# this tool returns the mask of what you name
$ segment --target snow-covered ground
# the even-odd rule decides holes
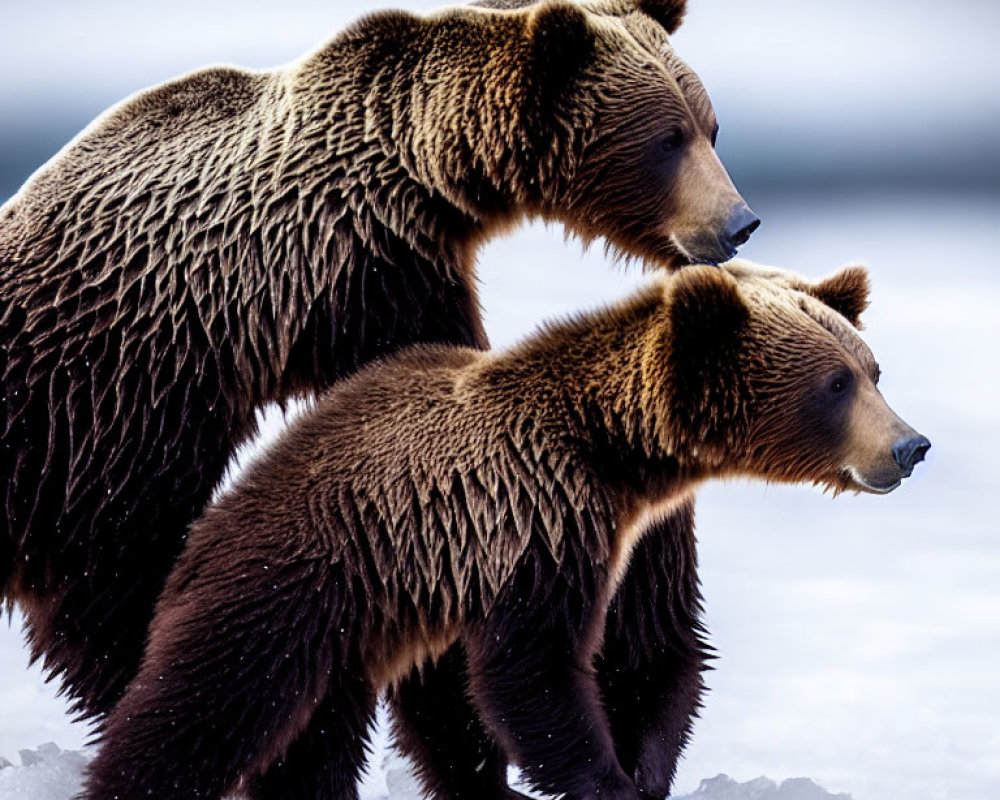
[[[1000,448],[1000,275],[995,254],[1000,200],[993,196],[848,196],[750,199],[766,222],[743,251],[747,256],[818,276],[845,262],[866,261],[872,270],[874,293],[865,334],[883,368],[882,388],[891,405],[935,443],[927,460],[897,492],[885,497],[824,496],[808,488],[731,484],[706,487],[699,499],[700,550],[709,628],[721,657],[708,677],[711,693],[678,777],[677,789],[701,800],[808,800],[826,796],[796,783],[773,787],[753,780],[764,773],[780,781],[806,774],[826,788],[862,800],[992,800],[1000,796],[1000,502],[993,465]],[[615,298],[644,277],[608,266],[598,250],[583,254],[558,231],[533,227],[490,247],[482,257],[483,297],[489,332],[498,346],[527,333],[539,320]],[[28,670],[15,619],[13,629],[0,622],[0,755],[18,764],[18,751],[51,741],[70,751],[83,747],[86,726],[71,723],[37,669]],[[66,753],[39,765],[0,769],[0,800],[65,800],[81,760]],[[378,744],[365,797],[415,798],[396,766],[385,767],[385,744]],[[721,773],[733,776],[738,788],[719,778],[697,789],[702,778]],[[46,795],[48,778],[62,787]],[[281,420],[271,414],[267,428],[274,430]]]
[[[19,766],[0,759],[0,800],[70,800],[81,787],[83,771],[92,755],[89,751],[64,751],[53,743],[47,743],[37,748],[21,751]],[[722,773],[714,778],[703,780],[696,791],[674,800],[852,800],[848,794],[830,794],[807,778],[788,779],[780,784],[763,777],[740,784]],[[382,765],[376,777],[363,782],[360,793],[361,800],[413,800],[420,796],[420,788],[405,762],[397,756],[379,748],[372,758]]]

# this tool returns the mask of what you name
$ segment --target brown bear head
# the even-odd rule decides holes
[[[685,0],[594,0],[577,6],[557,1],[531,7],[528,20],[536,80],[528,101],[538,105],[541,115],[552,109],[549,162],[541,165],[542,190],[547,192],[542,214],[559,220],[587,241],[602,236],[618,254],[641,257],[659,265],[716,264],[732,257],[760,222],[738,193],[714,149],[718,127],[712,105],[697,75],[677,56],[668,38],[680,25],[686,6]],[[543,140],[548,127],[542,123]]]
[[[782,482],[813,482],[833,489],[885,493],[897,488],[931,446],[889,408],[878,389],[879,366],[857,331],[861,311],[866,307],[869,289],[866,269],[849,267],[815,284],[790,273],[767,273],[736,264],[730,269],[700,267],[684,270],[667,283],[668,352],[663,356],[668,368],[665,437],[677,453],[688,454],[714,473],[740,474]]]

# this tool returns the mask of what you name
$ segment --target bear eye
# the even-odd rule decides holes
[[[832,379],[829,385],[830,391],[834,394],[839,394],[844,392],[849,386],[849,380],[847,376],[843,375],[838,375]]]
[[[719,125],[720,124],[716,123],[713,128],[710,139],[713,149],[716,145],[717,139],[719,131]]]
[[[665,153],[672,154],[678,151],[684,145],[684,135],[680,129],[676,128],[669,131],[666,135],[660,142],[660,149]]]

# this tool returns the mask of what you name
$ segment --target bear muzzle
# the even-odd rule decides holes
[[[681,256],[693,264],[717,265],[731,259],[759,226],[761,221],[739,193],[713,148],[704,140],[692,145],[681,166],[676,181],[677,186],[671,196],[671,218],[667,224],[671,241]]]
[[[675,247],[690,265],[697,264],[716,266],[732,259],[740,247],[745,244],[760,224],[760,219],[745,203],[741,202],[732,209],[726,219],[716,227],[708,227],[695,232],[671,235],[671,240]]]
[[[875,494],[887,494],[900,486],[903,479],[910,477],[916,464],[924,460],[925,456],[931,445],[927,437],[910,430],[897,438],[886,453],[882,453],[877,460],[863,468],[851,465],[846,468],[852,484],[852,488]]]

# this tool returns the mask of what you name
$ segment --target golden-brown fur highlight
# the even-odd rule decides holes
[[[612,591],[617,588],[628,568],[636,546],[643,535],[647,533],[655,524],[672,516],[676,510],[693,496],[681,495],[666,498],[642,499],[638,501],[631,507],[623,511],[615,526],[618,533],[613,543],[609,561],[610,586]]]

